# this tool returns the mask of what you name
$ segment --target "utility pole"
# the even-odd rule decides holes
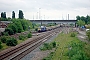
[[[41,15],[40,12],[41,12],[40,9],[42,8],[39,8],[39,18],[41,21],[41,27],[42,25]]]
[[[41,19],[40,12],[41,7],[40,9],[39,7],[39,19]]]
[[[64,20],[63,17],[63,13],[62,16],[62,20]]]
[[[38,18],[38,11],[37,13],[37,20]]]
[[[69,13],[68,15],[68,21],[69,19]]]

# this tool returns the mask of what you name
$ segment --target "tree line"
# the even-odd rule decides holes
[[[85,25],[86,24],[90,24],[90,16],[88,15],[86,16],[76,16],[76,19],[79,26]]]
[[[0,20],[5,20],[6,21],[11,20],[11,18],[9,16],[7,19],[6,14],[6,12],[1,12],[1,16]],[[24,18],[24,14],[22,10],[19,10],[18,18],[21,19],[23,19]],[[13,10],[12,12],[12,20],[13,18],[17,18],[15,16],[15,12]]]
[[[28,30],[30,25],[30,28],[32,28],[32,24],[29,20],[21,19],[12,19],[12,22],[7,26],[9,27],[5,28],[5,30],[2,35],[9,35],[7,34],[12,35],[18,33],[20,33]]]

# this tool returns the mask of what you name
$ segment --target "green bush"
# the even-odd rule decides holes
[[[71,34],[71,37],[75,37],[76,35],[73,31]]]
[[[0,49],[4,48],[3,47],[1,44],[1,41],[0,43]]]
[[[40,47],[40,50],[51,50],[51,49],[56,47],[56,42],[51,42],[53,43],[44,43],[44,45]]]
[[[87,36],[90,42],[90,31],[89,29],[86,33]]]
[[[13,23],[8,26],[8,27],[12,29],[14,33],[14,34],[18,32],[17,25],[16,27],[15,23]]]
[[[4,43],[6,43],[7,38],[4,36],[1,37],[1,42]]]
[[[25,36],[21,35],[19,36],[19,40],[24,40],[25,38]]]
[[[44,48],[45,46],[47,50],[48,50],[52,49],[52,45],[48,43],[44,43]]]
[[[55,41],[53,42],[52,43],[54,49],[56,46],[56,42]]]
[[[17,41],[15,38],[10,38],[6,41],[6,45],[9,46],[16,46],[18,42]]]
[[[32,34],[30,32],[27,37],[30,38],[32,37]]]
[[[9,35],[13,35],[14,33],[14,32],[11,28],[7,28],[6,27],[5,32],[8,32]]]
[[[8,36],[9,35],[8,32],[1,32],[1,36],[2,35]]]

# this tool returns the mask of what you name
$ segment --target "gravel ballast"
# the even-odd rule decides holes
[[[45,57],[52,51],[54,50],[41,51],[40,50],[39,48],[44,44],[41,45],[34,50],[30,53],[23,57],[21,60],[40,60]],[[48,43],[54,40],[54,38],[56,38],[58,34],[56,35],[55,35],[45,42]]]

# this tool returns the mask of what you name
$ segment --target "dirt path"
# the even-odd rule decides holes
[[[87,39],[86,32],[87,31],[81,31],[77,28],[76,32],[77,30],[78,32],[78,36],[77,34],[78,39],[84,42],[89,43],[90,43]]]

